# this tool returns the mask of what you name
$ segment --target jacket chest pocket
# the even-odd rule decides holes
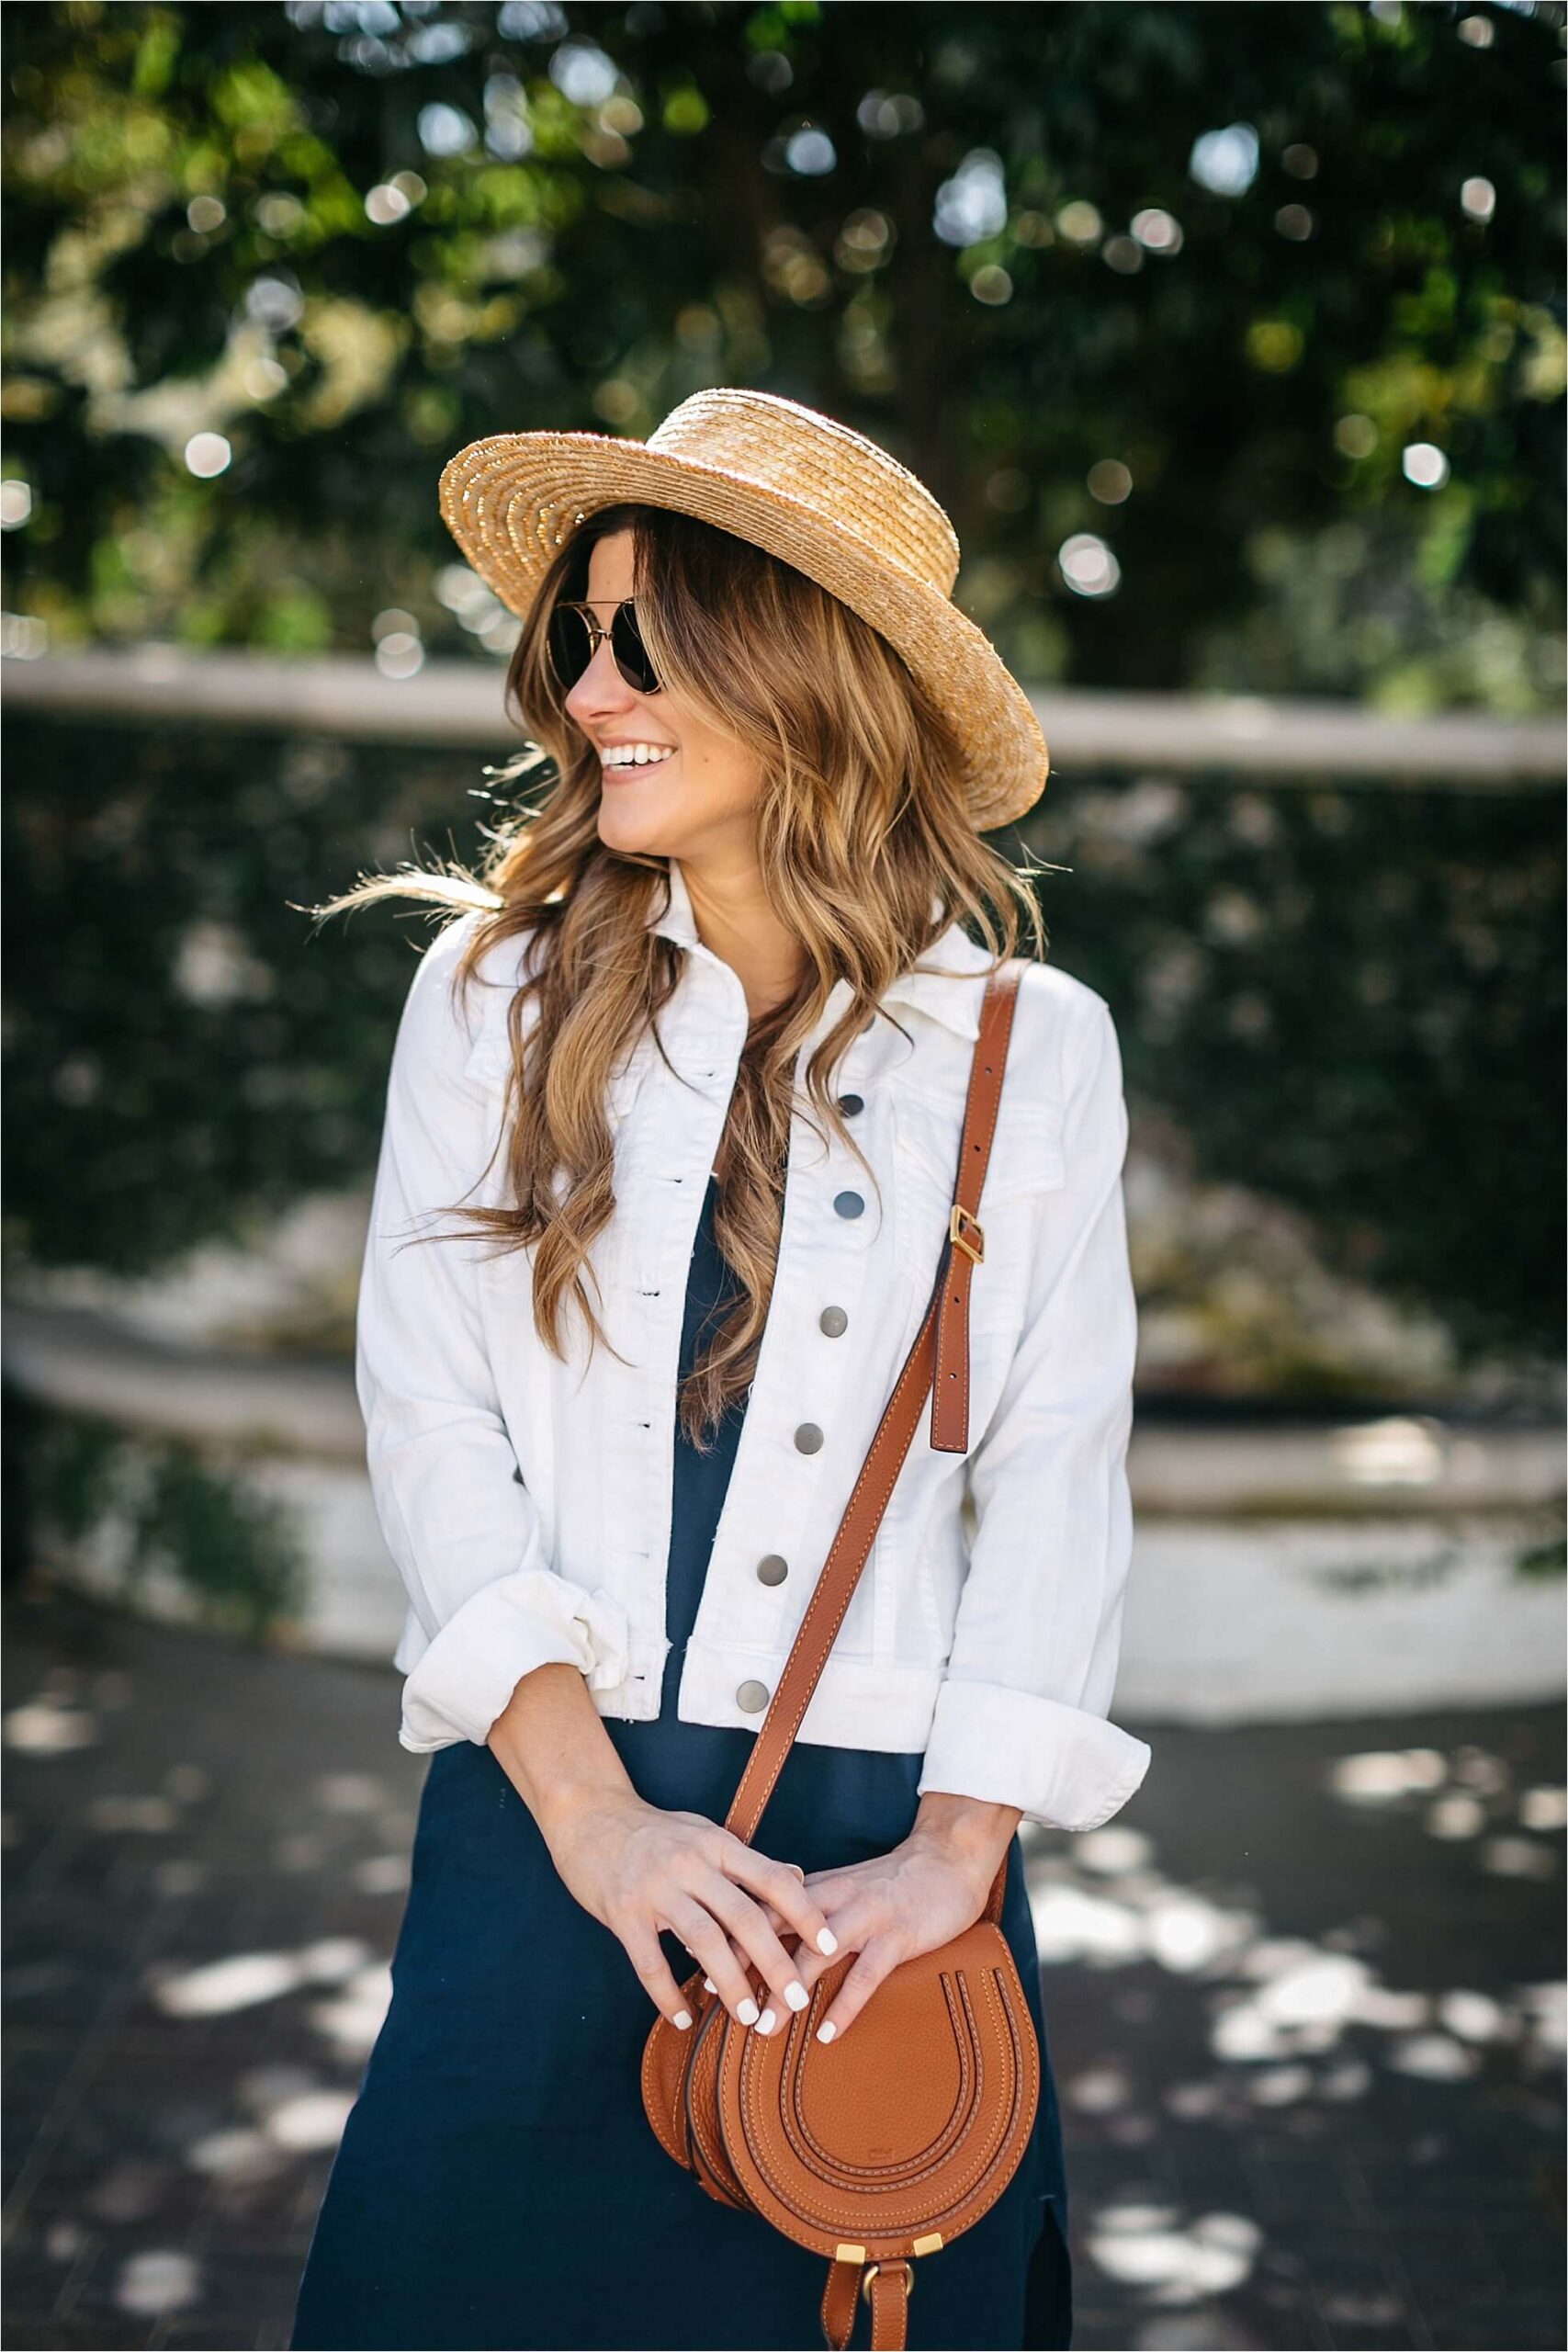
[[[1049,1214],[1049,1195],[1066,1183],[1059,1105],[1009,1102],[1004,1095],[978,1209],[985,1247],[970,1289],[970,1329],[977,1355],[1007,1349],[1022,1326],[1031,1260],[1041,1217]],[[901,1091],[895,1099],[896,1252],[911,1296],[907,1344],[912,1341],[929,1300],[949,1227],[962,1132],[963,1107]]]
[[[617,1068],[605,1085],[604,1106],[614,1155],[612,1180],[617,1200],[615,1215],[587,1248],[591,1268],[604,1294],[627,1278],[627,1253],[637,1230],[638,1188],[646,1180],[649,1141],[646,1118],[635,1115],[649,1072],[648,1056],[639,1046]],[[502,1022],[491,1021],[480,1034],[464,1065],[469,1083],[487,1091],[494,1105],[494,1135],[501,1136],[513,1065],[512,1045]],[[532,1289],[535,1247],[531,1244],[487,1258],[483,1275],[491,1291],[513,1312]],[[510,1197],[505,1147],[492,1162],[484,1197],[496,1202]],[[558,1205],[564,1203],[569,1188],[564,1171],[557,1170],[553,1188]]]
[[[604,1106],[618,1165],[630,1158],[641,1129],[633,1115],[649,1073],[649,1057],[640,1043],[608,1080]],[[513,1068],[513,1050],[503,1023],[492,1020],[483,1030],[467,1057],[464,1074],[471,1084],[487,1091],[494,1102],[496,1129],[499,1133]]]

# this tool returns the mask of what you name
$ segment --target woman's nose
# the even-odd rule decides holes
[[[567,707],[574,715],[586,718],[605,710],[624,711],[635,698],[615,662],[608,637],[601,639],[588,665],[567,698]]]

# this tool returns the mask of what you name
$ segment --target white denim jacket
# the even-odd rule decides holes
[[[616,1211],[592,1250],[607,1330],[626,1362],[588,1345],[580,1310],[568,1301],[566,1363],[538,1340],[531,1306],[532,1254],[463,1237],[407,1243],[413,1233],[461,1234],[440,1207],[503,1198],[504,1153],[495,1151],[511,1052],[505,1021],[525,942],[489,950],[466,1011],[450,978],[478,917],[465,914],[436,935],[416,968],[397,1032],[358,1305],[356,1373],[375,1505],[410,1600],[394,1662],[405,1674],[400,1742],[416,1752],[485,1737],[522,1675],[547,1660],[578,1667],[602,1714],[637,1721],[658,1715],[663,1666],[678,1364],[688,1265],[749,1021],[739,978],[699,940],[680,862],[671,860],[669,907],[651,925],[684,948],[678,988],[659,1019],[672,1071],[650,1036],[638,1041],[610,1086]],[[972,1285],[970,1446],[965,1456],[932,1452],[923,1419],[798,1736],[807,1742],[924,1754],[919,1787],[1017,1805],[1031,1819],[1078,1830],[1103,1824],[1140,1784],[1150,1749],[1109,1721],[1133,1534],[1125,1467],[1136,1330],[1121,1182],[1127,1128],[1117,1035],[1104,999],[1058,968],[1029,962],[1019,992],[1000,1112],[979,1210],[986,1251]],[[757,1729],[929,1296],[945,1234],[987,956],[956,924],[897,982],[833,1075],[876,1182],[797,1111],[792,1131],[775,1288],[677,1699],[681,1720]],[[797,1068],[850,1001],[836,983]]]

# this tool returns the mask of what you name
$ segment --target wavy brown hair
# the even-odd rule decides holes
[[[755,808],[757,858],[773,909],[801,943],[805,968],[794,995],[750,1023],[720,1145],[716,1242],[739,1287],[737,1299],[682,1386],[679,1412],[692,1442],[706,1445],[728,1406],[750,1390],[769,1306],[779,1238],[792,1110],[816,1114],[866,1165],[834,1101],[829,1080],[845,1048],[873,1021],[883,993],[956,916],[971,919],[997,959],[1015,954],[1021,925],[1043,956],[1044,927],[1027,879],[976,833],[961,787],[959,749],[949,718],[882,636],[828,591],[749,541],[672,510],[624,504],[592,514],[552,562],[509,662],[505,705],[529,742],[503,776],[513,784],[553,763],[538,797],[494,828],[475,871],[457,862],[368,876],[313,910],[318,920],[373,899],[415,898],[480,914],[457,967],[464,993],[491,947],[536,933],[508,1013],[513,1060],[500,1137],[507,1151],[506,1205],[450,1210],[507,1248],[534,1247],[534,1317],[545,1344],[562,1356],[561,1313],[570,1291],[595,1341],[610,1342],[585,1289],[589,1247],[615,1212],[613,1141],[604,1109],[607,1080],[637,1038],[657,1017],[677,986],[682,950],[647,927],[667,890],[667,861],[606,849],[596,831],[603,780],[597,752],[569,713],[548,655],[548,621],[558,598],[585,598],[592,543],[619,529],[633,533],[637,617],[658,677],[687,707],[755,754],[761,780]],[[844,978],[853,1000],[803,1070],[804,1104],[794,1102],[794,1065],[833,984]]]

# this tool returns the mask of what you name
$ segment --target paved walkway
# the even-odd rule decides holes
[[[1151,1729],[1156,1757],[1146,1789],[1102,1832],[1041,1838],[1031,1861],[1055,2062],[1067,2115],[1080,2352],[1151,2347],[1528,2347],[1562,2345],[1562,1714],[1553,1708],[1484,1714],[1218,1733]],[[383,2010],[424,1761],[399,1748],[391,1673],[250,1651],[46,1596],[7,1604],[5,1825],[8,1990],[5,2342],[17,2352],[56,2346],[280,2347],[332,2150]]]

